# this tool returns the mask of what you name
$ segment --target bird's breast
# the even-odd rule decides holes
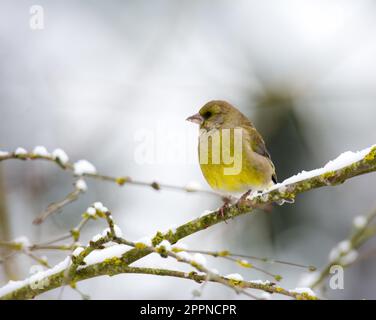
[[[200,132],[198,152],[200,165],[202,172],[206,180],[211,187],[216,190],[235,193],[244,192],[250,189],[256,190],[260,190],[270,185],[272,173],[272,169],[269,162],[259,155],[253,152],[249,144],[249,140],[244,137],[245,132],[241,129],[235,128],[227,131],[221,130],[212,130],[208,131],[204,130]]]

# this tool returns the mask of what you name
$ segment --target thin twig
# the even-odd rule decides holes
[[[116,183],[118,185],[122,186],[126,184],[135,185],[149,187],[155,190],[160,190],[165,189],[177,191],[192,192],[208,194],[221,197],[222,196],[214,191],[208,190],[187,186],[181,186],[163,183],[155,181],[150,182],[134,179],[128,176],[112,176],[96,173],[83,173],[82,176],[100,180],[105,181]],[[74,172],[74,163],[69,162],[61,163],[58,158],[54,158],[53,156],[45,156],[39,155],[29,152],[30,153],[22,154],[9,153],[6,155],[0,155],[0,162],[2,161],[14,159],[25,160],[43,160],[50,161],[55,163],[64,170],[68,170]]]
[[[358,258],[357,257],[351,261],[347,262],[345,257],[354,250],[358,249],[366,242],[376,234],[376,229],[369,225],[376,219],[376,207],[368,215],[364,217],[365,221],[364,225],[359,227],[354,226],[353,230],[348,239],[343,241],[348,242],[348,247],[344,250],[338,252],[338,257],[329,262],[322,270],[316,279],[311,285],[312,289],[313,288],[319,287],[328,276],[329,276],[331,267],[334,265],[338,265],[343,267],[347,267],[354,263]],[[339,249],[333,248],[334,251]]]
[[[313,176],[302,180],[294,179],[295,182],[280,184],[273,188],[255,196],[246,199],[242,199],[236,203],[228,206],[224,211],[216,210],[210,213],[180,226],[174,231],[170,230],[166,233],[157,232],[151,241],[154,248],[164,240],[167,240],[173,244],[183,238],[226,220],[251,212],[257,205],[264,204],[290,202],[295,199],[298,194],[322,187],[327,186],[334,186],[356,176],[371,172],[376,171],[376,147],[373,147],[362,159],[342,168],[319,174]],[[112,264],[110,261],[100,262],[76,271],[75,276],[71,281],[78,281],[94,277],[101,275],[101,270],[105,270],[106,274],[116,274],[121,273],[122,266],[128,267],[129,265],[151,253],[150,249],[146,248],[134,248],[126,252]],[[1,297],[9,299],[14,298],[29,298],[49,290],[60,286],[65,283],[64,271],[48,277],[51,281],[49,286],[38,291],[32,290],[27,284]]]
[[[76,188],[76,189],[68,194],[65,198],[60,201],[52,203],[48,206],[46,210],[39,215],[33,220],[33,224],[40,224],[48,217],[54,213],[59,211],[65,206],[73,202],[78,199],[79,196],[82,192],[82,190]]]
[[[170,184],[165,184],[154,181],[152,182],[148,182],[139,180],[135,180],[127,176],[121,176],[117,177],[96,173],[83,173],[77,176],[86,177],[115,183],[120,186],[126,184],[140,186],[150,187],[155,190],[159,190],[163,189],[177,191],[204,193],[205,194],[214,195],[222,198],[222,196],[214,191],[201,189],[189,186],[178,186]],[[58,165],[60,169],[72,171],[74,174],[75,170],[75,164],[70,162],[63,162],[58,158],[51,155],[41,155],[33,153],[32,152],[19,154],[15,152],[1,155],[0,156],[0,162],[2,161],[14,159],[23,160],[44,160],[52,162]],[[59,211],[64,207],[77,200],[80,194],[86,191],[78,187],[76,182],[74,191],[70,192],[65,198],[57,202],[50,204],[45,211],[41,213],[38,217],[34,219],[33,224],[40,224],[48,217],[52,214]]]
[[[301,268],[307,269],[310,271],[315,271],[316,267],[310,265],[310,266],[287,261],[278,260],[265,257],[258,257],[251,255],[240,254],[231,252],[227,250],[217,251],[195,250],[188,249],[184,249],[184,251],[191,253],[199,253],[212,256],[213,257],[223,257],[227,256],[234,257],[243,258],[247,259],[260,261],[265,263],[274,264],[279,264],[288,265]],[[242,261],[237,260],[235,261],[241,264]]]

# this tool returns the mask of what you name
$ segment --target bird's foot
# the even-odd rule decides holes
[[[252,193],[252,189],[250,189],[242,195],[239,200],[241,202],[246,201],[248,196]]]
[[[239,209],[243,207],[244,206],[246,206],[249,201],[248,200],[249,195],[253,193],[252,189],[249,190],[243,194],[242,194],[240,198],[238,198],[238,200],[236,204],[236,205]]]
[[[223,198],[224,203],[219,209],[219,213],[221,217],[227,225],[227,220],[225,218],[225,211],[229,208],[230,204],[230,200],[229,202],[228,198]]]

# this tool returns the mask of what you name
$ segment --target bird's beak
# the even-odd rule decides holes
[[[196,114],[195,114],[187,118],[186,121],[189,121],[200,125],[204,122],[204,118],[198,113]]]

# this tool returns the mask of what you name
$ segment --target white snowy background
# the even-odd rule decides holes
[[[44,9],[44,30],[34,31],[29,28],[30,8],[35,2],[3,0],[1,4],[0,25],[0,150],[13,150],[20,146],[32,151],[35,145],[44,145],[50,150],[59,147],[65,150],[72,160],[89,159],[102,174],[127,175],[137,179],[183,185],[195,180],[208,189],[195,160],[197,128],[183,120],[209,100],[220,99],[229,101],[250,117],[265,139],[281,180],[301,171],[320,167],[343,151],[363,149],[376,143],[375,117],[376,113],[376,38],[376,7],[373,1],[198,1],[38,1]],[[204,210],[217,208],[221,204],[216,198],[205,195],[163,191],[127,185],[121,188],[109,183],[88,180],[89,193],[41,226],[32,226],[32,220],[51,202],[61,198],[72,189],[70,177],[51,163],[8,161],[0,164],[0,178],[9,222],[1,221],[3,231],[11,239],[25,234],[32,242],[47,240],[73,227],[80,219],[80,215],[93,201],[101,201],[108,207],[127,238],[134,240],[199,216]],[[348,236],[354,217],[365,214],[375,206],[374,195],[376,176],[369,174],[334,188],[324,188],[299,196],[295,204],[276,208],[270,213],[261,212],[241,217],[192,236],[184,241],[190,248],[217,250],[226,249],[246,254],[272,257],[321,267],[327,263],[330,249]],[[79,284],[80,289],[95,299],[189,299],[198,285],[185,280],[139,275],[94,278]],[[345,271],[345,289],[327,292],[331,298],[376,298],[374,290],[376,260],[370,257]],[[213,258],[207,263],[224,274],[241,273],[245,279],[268,279],[265,275]],[[297,268],[264,265],[267,269],[284,277],[281,287],[296,288],[303,272]],[[234,299],[239,297],[227,288],[212,284],[205,288],[202,298]],[[139,162],[140,134],[153,134],[154,142],[151,155],[145,163]],[[28,276],[32,261],[24,257],[12,260],[12,275],[19,280]],[[173,261],[149,256],[136,265],[175,267]],[[101,231],[104,225],[91,223],[83,235],[86,240]],[[63,254],[48,254],[50,264],[64,260]],[[77,293],[66,288],[62,298],[79,299]],[[45,299],[57,298],[60,291],[54,290],[39,297]],[[0,286],[7,282],[5,274],[0,272]],[[366,247],[371,250],[376,243],[372,240]]]

